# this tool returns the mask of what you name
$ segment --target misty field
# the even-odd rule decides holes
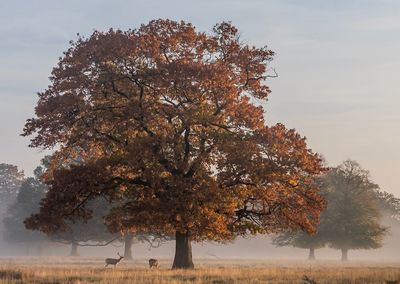
[[[177,283],[212,283],[216,284],[229,283],[305,283],[301,280],[305,274],[319,283],[384,283],[388,281],[400,280],[400,263],[393,263],[351,262],[344,264],[334,261],[303,262],[299,261],[223,260],[196,260],[197,267],[193,270],[170,270],[171,262],[167,260],[160,260],[161,268],[157,270],[151,270],[147,268],[147,261],[143,259],[130,262],[123,262],[116,268],[104,268],[103,259],[97,258],[78,259],[70,258],[53,258],[24,258],[4,259],[0,260],[0,283],[45,283],[49,284],[64,283]]]

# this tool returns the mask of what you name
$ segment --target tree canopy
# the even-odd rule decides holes
[[[8,208],[14,203],[21,185],[25,179],[23,171],[20,171],[17,166],[9,164],[1,163],[0,166],[0,215],[1,220],[0,224],[3,225],[3,220],[6,215]]]
[[[215,25],[211,33],[199,32],[189,23],[166,20],[155,20],[134,30],[122,31],[112,29],[106,32],[95,31],[89,38],[79,37],[64,54],[52,72],[51,85],[43,92],[39,93],[39,101],[35,109],[36,116],[26,121],[23,136],[33,135],[31,147],[58,148],[46,177],[49,191],[41,206],[40,212],[27,220],[27,227],[48,232],[65,229],[69,220],[92,218],[92,211],[85,206],[91,200],[101,195],[114,205],[106,219],[110,230],[150,231],[176,235],[175,268],[193,268],[190,241],[234,239],[237,235],[275,232],[288,228],[301,228],[313,233],[325,203],[317,188],[312,185],[313,176],[322,171],[321,158],[309,149],[303,137],[281,124],[267,127],[262,106],[271,91],[264,81],[271,75],[270,62],[274,53],[266,47],[259,48],[241,43],[237,28],[226,22]],[[65,161],[78,152],[87,154],[83,163],[65,166]]]
[[[2,163],[0,165],[0,195],[2,195],[2,199],[6,196],[16,196],[19,188],[24,180],[24,175],[23,171],[18,170],[18,167],[14,165]]]
[[[27,243],[41,242],[47,239],[43,233],[37,232],[33,232],[26,229],[23,222],[28,217],[32,214],[37,212],[39,208],[39,203],[43,197],[44,199],[47,187],[36,178],[28,177],[22,184],[20,188],[15,202],[10,206],[4,219],[4,223],[5,229],[4,234],[4,238],[7,242],[16,243],[22,242]]]
[[[392,219],[397,221],[397,224],[400,220],[400,198],[397,197],[390,193],[383,190],[377,190],[376,193],[380,210],[382,213],[387,215]]]
[[[373,249],[381,246],[383,238],[387,232],[387,228],[383,227],[380,223],[381,215],[379,211],[378,201],[376,197],[376,190],[378,186],[372,182],[369,176],[369,172],[365,170],[356,162],[351,160],[347,160],[337,167],[332,169],[327,176],[327,195],[328,205],[326,215],[326,227],[325,232],[329,245],[334,248],[342,250],[342,260],[347,260],[347,250],[352,249]]]
[[[310,249],[309,259],[314,259],[314,249],[320,248],[328,245],[333,248],[342,250],[342,260],[347,260],[347,251],[351,249],[372,249],[380,247],[388,228],[382,226],[381,214],[385,213],[391,216],[396,217],[398,206],[398,199],[386,192],[379,190],[379,186],[371,181],[368,171],[364,170],[356,161],[350,160],[346,160],[340,165],[331,169],[325,174],[318,178],[317,181],[321,189],[321,195],[325,197],[328,205],[327,208],[321,215],[316,234],[311,235],[305,231],[299,230],[290,230],[277,235],[273,240],[274,244],[280,246],[291,246]]]

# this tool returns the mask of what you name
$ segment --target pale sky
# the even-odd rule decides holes
[[[112,27],[124,29],[134,28],[153,19],[166,18],[191,22],[200,30],[209,31],[216,22],[230,21],[239,28],[244,42],[258,46],[267,45],[277,53],[272,65],[276,69],[280,77],[267,81],[272,90],[269,101],[265,106],[268,125],[281,121],[291,128],[295,128],[308,139],[309,146],[315,151],[323,154],[330,165],[336,165],[348,158],[354,159],[371,172],[373,180],[385,190],[400,196],[400,148],[400,113],[397,109],[400,103],[399,89],[400,59],[400,0],[338,0],[334,1],[318,0],[260,0],[236,1],[232,0],[162,1],[125,1],[121,0],[105,1],[72,1],[38,0],[34,1],[0,0],[0,162],[16,164],[29,176],[45,153],[37,149],[28,149],[28,139],[20,137],[25,120],[33,115],[33,109],[37,99],[36,92],[44,90],[48,84],[48,76],[64,50],[69,47],[68,40],[75,39],[77,33],[89,36],[94,29],[106,30]]]

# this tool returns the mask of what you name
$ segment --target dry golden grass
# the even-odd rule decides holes
[[[69,283],[139,283],[143,284],[158,283],[162,284],[185,283],[212,283],[216,284],[231,283],[303,283],[301,279],[305,274],[320,283],[361,283],[386,283],[385,280],[400,280],[400,263],[354,263],[350,262],[346,264],[330,261],[316,262],[280,261],[234,260],[196,260],[196,270],[169,270],[171,263],[165,260],[161,260],[161,270],[148,270],[146,260],[139,260],[132,262],[124,262],[116,268],[104,268],[103,259],[45,258],[17,258],[0,260],[0,283],[41,283],[46,284]]]

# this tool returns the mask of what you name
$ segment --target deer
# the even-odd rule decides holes
[[[105,261],[105,267],[108,267],[108,265],[114,265],[114,269],[116,266],[124,257],[119,254],[119,252],[116,254],[120,257],[118,258],[106,258]]]
[[[154,268],[159,268],[159,263],[157,259],[152,259],[154,258],[150,259],[149,260],[149,266],[151,270],[154,266]]]

